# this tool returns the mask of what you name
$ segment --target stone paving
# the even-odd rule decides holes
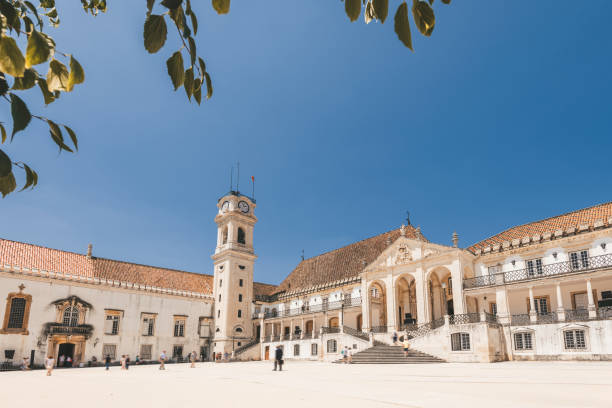
[[[270,362],[233,363],[229,364],[200,363],[194,369],[185,364],[168,365],[166,371],[159,371],[156,366],[135,366],[126,371],[114,366],[107,372],[102,368],[66,369],[55,370],[51,377],[46,377],[44,371],[0,373],[0,390],[3,394],[1,407],[133,407],[137,408],[178,407],[284,407],[293,408],[350,407],[471,407],[538,407],[599,407],[612,406],[612,362],[511,362],[492,364],[363,365],[345,365],[315,362],[287,362],[284,372],[273,372]]]

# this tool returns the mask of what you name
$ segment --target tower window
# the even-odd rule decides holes
[[[221,310],[218,310],[218,318],[220,318],[220,316]]]
[[[242,312],[239,308],[237,315],[238,318],[241,318],[242,316]]]
[[[243,287],[243,279],[239,279],[239,286],[242,287]]]
[[[239,302],[242,302],[242,298],[243,298],[242,294],[239,294],[238,299]]]
[[[219,282],[219,287],[222,287],[222,279],[220,279]]]
[[[221,302],[221,294],[219,294],[219,302]]]
[[[237,233],[237,242],[241,244],[245,244],[246,242],[246,238],[244,230],[240,227],[239,226]]]

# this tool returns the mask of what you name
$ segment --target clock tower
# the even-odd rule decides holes
[[[218,213],[214,219],[218,227],[216,250],[212,258],[214,262],[214,286],[215,308],[214,315],[215,323],[213,352],[231,354],[234,349],[249,342],[253,336],[253,329],[251,312],[253,296],[253,268],[256,257],[253,247],[253,230],[257,219],[254,214],[255,205],[255,199],[246,196],[237,191],[231,191],[217,201]]]

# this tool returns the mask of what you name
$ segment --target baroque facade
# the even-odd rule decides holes
[[[278,286],[254,282],[254,264],[257,257],[254,250],[255,200],[232,190],[217,202],[217,243],[213,256],[213,275],[208,275],[148,266],[94,257],[91,246],[84,255],[0,239],[0,296],[7,298],[0,322],[0,358],[17,360],[30,355],[39,365],[46,355],[70,355],[76,364],[127,354],[154,361],[162,350],[177,360],[194,350],[205,360],[213,358],[270,359],[276,346],[284,347],[286,358],[337,361],[341,348],[350,347],[355,353],[381,343],[391,343],[392,334],[408,339],[413,349],[450,361],[490,362],[508,360],[565,359],[612,360],[612,202],[602,204],[509,229],[466,248],[460,248],[455,233],[449,246],[430,242],[418,228],[407,225],[300,262]]]

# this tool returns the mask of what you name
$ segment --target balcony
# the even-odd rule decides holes
[[[361,297],[350,297],[352,298],[347,298],[342,301],[324,303],[315,305],[304,305],[299,308],[288,309],[281,311],[269,311],[263,314],[264,319],[283,317],[292,317],[302,315],[341,309],[344,308],[361,306]]]
[[[44,331],[45,331],[47,335],[82,335],[86,337],[89,337],[93,331],[93,326],[86,324],[79,325],[75,326],[65,325],[58,323],[47,323]]]
[[[534,267],[505,272],[491,275],[487,275],[464,279],[463,284],[463,289],[471,289],[483,287],[497,286],[510,283],[514,283],[554,276],[561,276],[567,274],[585,272],[589,272],[612,267],[612,254],[607,254],[598,256],[585,258],[578,260],[561,262]]]

